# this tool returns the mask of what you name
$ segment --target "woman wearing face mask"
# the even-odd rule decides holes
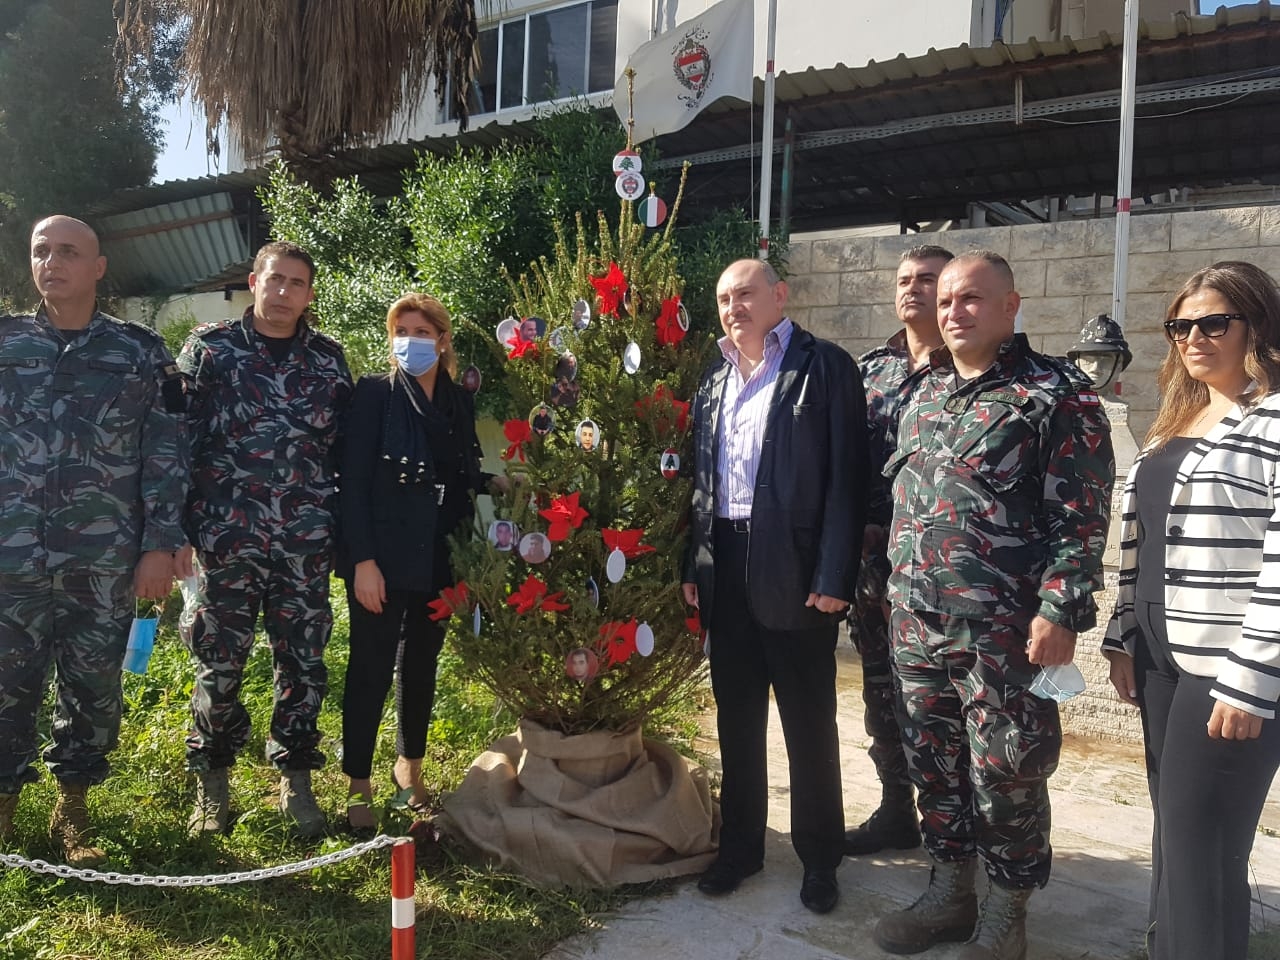
[[[444,622],[431,621],[428,603],[453,582],[447,537],[472,519],[471,492],[480,493],[491,478],[481,473],[472,396],[453,382],[456,371],[449,314],[437,299],[411,292],[390,305],[386,322],[391,348],[391,372],[362,378],[356,387],[345,423],[341,499],[342,535],[338,571],[346,582],[350,616],[350,654],[343,700],[343,769],[350,779],[347,819],[353,830],[375,827],[370,777],[377,732],[386,696],[395,676],[398,724],[397,755],[391,781],[415,811],[425,808],[429,795],[420,773],[435,689],[437,661],[443,643]]]

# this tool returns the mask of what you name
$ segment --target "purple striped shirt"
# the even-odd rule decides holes
[[[716,515],[723,518],[738,519],[751,517],[753,493],[768,415],[778,374],[793,331],[793,324],[785,317],[765,336],[763,361],[744,379],[739,367],[740,354],[727,335],[718,341],[719,348],[731,367],[724,390],[716,472]]]

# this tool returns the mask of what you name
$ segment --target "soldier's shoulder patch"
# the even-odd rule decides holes
[[[1071,403],[1079,407],[1094,407],[1101,406],[1101,399],[1097,393],[1091,390],[1082,390],[1067,398],[1067,402]]]

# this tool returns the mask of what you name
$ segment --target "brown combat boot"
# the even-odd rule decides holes
[[[100,865],[108,858],[102,849],[88,843],[86,838],[91,832],[86,803],[86,786],[82,784],[73,784],[58,782],[59,796],[50,821],[50,838],[62,847],[66,863],[76,868],[90,868]]]
[[[320,809],[312,791],[311,770],[283,770],[280,785],[279,810],[293,822],[293,831],[296,836],[304,839],[317,838],[324,833],[327,823],[325,815]]]
[[[921,952],[941,942],[964,942],[973,935],[978,916],[977,902],[974,889],[977,862],[975,857],[963,861],[945,862],[934,861],[928,888],[910,907],[887,915],[879,921],[873,933],[873,939],[881,949],[894,954],[913,954]]]
[[[1026,960],[1027,944],[1025,926],[1027,901],[1033,891],[1029,889],[1012,889],[1001,887],[993,882],[981,906],[979,919],[972,937],[955,955],[956,960]]]
[[[20,794],[16,792],[11,794],[0,794],[0,841],[6,841],[12,837],[14,830],[14,817],[18,804]]]
[[[194,838],[206,833],[227,833],[230,817],[228,768],[223,767],[198,773],[196,798],[193,811],[188,823],[189,834]]]

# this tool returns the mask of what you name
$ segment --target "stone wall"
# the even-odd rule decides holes
[[[790,314],[800,325],[845,347],[856,355],[881,343],[899,328],[893,305],[893,282],[900,252],[918,243],[937,243],[958,253],[973,248],[993,249],[1010,260],[1023,301],[1024,329],[1035,349],[1060,356],[1075,342],[1084,320],[1110,310],[1115,224],[1108,219],[1064,221],[1050,224],[970,229],[911,235],[797,238],[791,243],[789,264]],[[1140,440],[1157,410],[1156,372],[1168,349],[1161,325],[1173,293],[1192,272],[1219,259],[1251,260],[1280,280],[1280,205],[1137,215],[1132,217],[1125,332],[1135,358],[1123,378],[1121,397],[1129,406],[1128,427]],[[1111,566],[1099,602],[1101,625],[1079,638],[1077,662],[1089,683],[1089,691],[1063,708],[1063,726],[1072,732],[1105,739],[1141,742],[1137,711],[1118,701],[1108,682],[1107,662],[1098,652],[1103,628],[1114,603],[1116,576]],[[1115,563],[1115,544],[1109,544],[1108,560]]]
[[[815,334],[837,341],[856,355],[880,343],[898,328],[892,300],[894,276],[900,252],[918,243],[938,243],[956,252],[984,246],[1009,259],[1022,297],[1025,331],[1036,350],[1061,355],[1074,343],[1085,319],[1111,310],[1115,221],[1099,219],[921,234],[805,240],[801,235],[791,244],[789,266],[790,316]],[[1192,271],[1221,259],[1251,260],[1280,279],[1280,205],[1174,213],[1149,213],[1132,216],[1125,332],[1135,357],[1123,380],[1122,398],[1129,403],[1133,431],[1140,439],[1152,421],[1157,405],[1155,372],[1168,350],[1161,326],[1170,297]]]

